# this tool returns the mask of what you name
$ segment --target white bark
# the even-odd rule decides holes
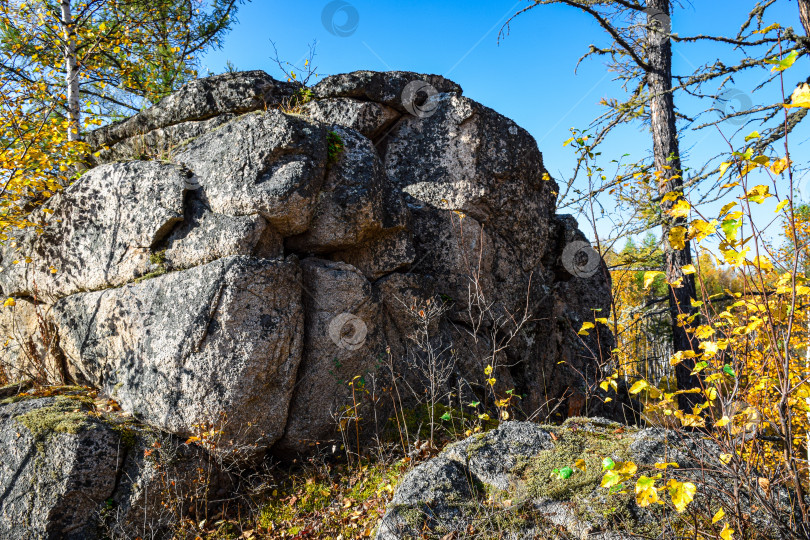
[[[74,141],[80,140],[80,124],[81,116],[79,100],[79,81],[78,64],[76,56],[76,37],[70,0],[61,0],[61,10],[62,24],[65,40],[64,53],[66,73],[67,99],[67,111],[69,120],[68,133],[68,141]]]

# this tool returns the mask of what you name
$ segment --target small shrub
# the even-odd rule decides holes
[[[345,148],[344,142],[341,136],[336,131],[329,131],[327,135],[327,149],[328,163],[331,165],[335,164],[339,159]]]

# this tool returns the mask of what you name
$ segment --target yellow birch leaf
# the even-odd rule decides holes
[[[797,87],[791,95],[791,103],[784,106],[788,108],[797,107],[810,108],[810,85],[804,83]]]
[[[658,275],[663,275],[663,272],[659,271],[647,271],[644,275],[644,279],[643,288],[647,290]]]
[[[725,215],[730,209],[737,205],[736,201],[732,201],[724,205],[721,209],[719,213],[719,217],[721,217]]]
[[[771,170],[774,174],[778,175],[788,168],[789,163],[787,157],[785,157],[774,161],[771,165]]]
[[[685,249],[685,244],[687,228],[681,226],[677,226],[671,228],[668,234],[668,239],[673,249],[677,250],[681,250]]]
[[[605,474],[601,482],[601,487],[606,488],[610,488],[618,484],[622,478],[616,471],[610,470],[605,473]]]
[[[630,394],[636,394],[640,392],[645,388],[649,386],[649,383],[645,380],[639,380],[634,383],[631,387],[629,391]]]
[[[630,461],[623,462],[621,466],[617,471],[620,475],[629,476],[634,475],[637,471],[638,467],[634,462]]]
[[[710,337],[715,334],[715,330],[711,326],[705,325],[700,325],[695,331],[695,337],[702,340]]]
[[[641,475],[636,483],[635,490],[637,504],[641,507],[646,507],[659,501],[658,492],[655,486],[655,479]]]
[[[747,192],[746,197],[749,200],[758,204],[761,204],[766,199],[773,196],[769,192],[769,186],[763,185],[757,185],[752,188]]]
[[[688,217],[691,206],[688,201],[682,199],[677,201],[667,212],[667,213],[673,217]]]
[[[672,502],[678,512],[680,513],[684,512],[687,506],[693,501],[696,491],[696,487],[693,483],[687,482],[680,482],[674,479],[669,481],[669,491]]]
[[[677,201],[678,199],[681,195],[680,193],[675,191],[671,191],[664,195],[662,199],[663,202],[666,202]]]
[[[590,334],[586,331],[595,327],[594,323],[588,322],[584,322],[581,328],[578,332],[579,335],[583,335],[586,336]]]

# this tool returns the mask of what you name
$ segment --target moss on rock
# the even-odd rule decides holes
[[[615,461],[625,461],[629,456],[629,447],[633,440],[620,433],[616,434],[601,430],[573,429],[568,425],[561,429],[550,430],[556,439],[553,449],[541,451],[538,455],[528,460],[523,464],[522,475],[529,495],[534,498],[542,498],[560,501],[590,495],[600,484],[603,475],[601,464],[603,458],[610,457]],[[560,479],[553,472],[555,468],[572,467],[580,459],[585,461],[585,471],[574,468],[574,472],[569,479]]]
[[[63,395],[55,397],[49,405],[19,415],[15,419],[29,430],[34,438],[39,441],[44,442],[57,433],[65,433],[76,434],[96,427],[96,422],[90,417],[86,401],[80,397]]]

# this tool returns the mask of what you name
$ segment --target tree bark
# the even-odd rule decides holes
[[[67,113],[69,121],[67,136],[69,141],[80,141],[80,126],[81,116],[79,98],[79,81],[78,64],[76,56],[76,36],[70,0],[61,0],[61,16],[65,42],[64,47],[64,54],[66,74],[67,98]]]
[[[650,103],[651,126],[655,167],[658,174],[658,191],[661,196],[673,191],[682,193],[683,183],[672,83],[672,51],[669,22],[671,0],[648,0],[647,7],[649,32],[647,38],[649,71],[645,74],[651,96]],[[691,316],[696,312],[690,300],[696,296],[694,275],[683,275],[683,267],[692,263],[690,242],[686,241],[684,249],[674,249],[668,240],[670,231],[675,227],[684,227],[688,224],[686,218],[672,218],[667,212],[676,201],[661,201],[664,262],[666,279],[670,284],[682,279],[681,286],[677,288],[669,287],[669,305],[672,324],[672,337],[674,351],[696,350],[696,345],[690,338],[685,325],[679,325],[679,315]],[[679,390],[699,387],[699,378],[690,374],[694,367],[694,360],[687,359],[675,368]],[[687,394],[679,396],[679,405],[688,412],[696,401]]]
[[[798,0],[800,19],[803,27],[805,31],[805,36],[810,36],[810,0]]]

